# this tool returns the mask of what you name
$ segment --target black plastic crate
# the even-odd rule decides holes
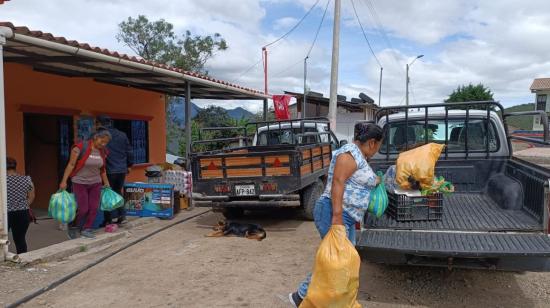
[[[436,220],[440,220],[443,215],[443,194],[438,193],[428,196],[410,197],[405,195],[388,192],[389,205],[387,211],[387,213],[397,221],[415,221]]]

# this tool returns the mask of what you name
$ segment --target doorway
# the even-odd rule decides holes
[[[25,166],[26,174],[32,177],[36,190],[36,198],[32,208],[43,210],[47,210],[50,196],[57,191],[59,183],[62,177],[64,169],[68,161],[73,137],[73,121],[71,116],[64,116],[40,114],[24,114],[24,121],[25,143]]]

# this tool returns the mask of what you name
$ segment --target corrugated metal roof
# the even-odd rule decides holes
[[[92,77],[98,80],[118,84],[137,85],[146,87],[171,94],[169,84],[171,80],[175,92],[176,88],[181,89],[183,84],[175,82],[179,78],[163,75],[160,71],[149,72],[147,77],[143,70],[127,66],[122,63],[113,63],[113,61],[93,61],[89,59],[42,47],[28,43],[11,42],[9,37],[5,48],[4,61],[9,62],[24,63],[38,66],[38,70],[54,73],[65,73],[69,76],[73,74],[82,74],[78,77]],[[197,73],[146,60],[135,56],[131,56],[77,41],[55,36],[50,33],[30,29],[23,26],[15,26],[10,22],[0,22],[0,26],[11,28],[15,34],[36,38],[81,49],[115,58],[158,68],[182,74],[183,79],[187,76],[219,84],[221,88],[208,87],[201,85],[194,85],[193,97],[201,98],[252,99],[258,99],[264,96],[263,92]],[[222,94],[231,92],[231,88],[241,90],[241,94],[230,95],[226,98]],[[156,87],[150,86],[154,83]],[[242,91],[247,91],[243,95]],[[109,80],[101,80],[110,78]]]
[[[536,78],[537,79],[534,79],[532,85],[531,83],[530,90],[533,91],[546,90],[550,90],[550,78]]]

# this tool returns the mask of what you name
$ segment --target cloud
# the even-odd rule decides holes
[[[288,29],[296,24],[297,24],[298,20],[297,18],[291,17],[284,17],[275,21],[273,27],[276,30],[288,30]]]
[[[403,103],[405,91],[405,65],[421,52],[427,56],[415,63],[411,71],[411,103],[439,103],[460,84],[481,82],[493,89],[496,98],[506,104],[530,102],[534,99],[528,88],[534,77],[549,77],[550,23],[550,0],[513,1],[447,0],[404,1],[396,0],[354,0],[377,56],[384,67],[382,105]],[[207,65],[211,76],[258,89],[263,89],[263,68],[261,62],[261,47],[277,38],[277,34],[291,26],[317,0],[190,0],[180,1],[120,0],[102,1],[80,0],[21,0],[8,2],[2,6],[2,19],[52,33],[114,50],[131,53],[129,49],[116,41],[117,24],[129,16],[146,15],[152,20],[163,18],[174,24],[178,34],[188,29],[198,34],[221,33],[229,45],[229,49],[215,56]],[[343,17],[340,52],[340,92],[349,97],[364,92],[377,100],[379,68],[368,52],[348,1],[343,1]],[[268,49],[269,88],[271,93],[280,93],[284,90],[301,92],[303,88],[303,58],[309,46],[317,20],[309,17],[297,32]],[[321,36],[308,63],[308,84],[311,89],[328,95],[330,72],[330,33],[333,5],[330,6]],[[220,105],[243,106],[257,110],[262,103],[229,101]],[[377,30],[379,24],[392,42],[392,50]],[[323,0],[315,11],[319,16],[322,12]]]

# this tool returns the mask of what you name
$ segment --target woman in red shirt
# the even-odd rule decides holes
[[[105,148],[111,139],[109,131],[100,127],[89,141],[79,143],[73,146],[68,164],[65,170],[63,178],[59,186],[62,190],[67,188],[67,181],[71,177],[73,192],[75,196],[78,208],[76,218],[73,224],[75,226],[69,228],[68,233],[70,239],[78,237],[78,230],[81,230],[81,235],[88,238],[95,238],[92,227],[99,206],[101,190],[102,186],[107,187],[109,186],[105,168],[105,161],[107,154]]]

